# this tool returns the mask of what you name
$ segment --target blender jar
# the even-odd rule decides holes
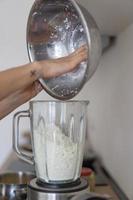
[[[42,181],[48,183],[54,183],[59,184],[73,182],[77,180],[80,176],[83,158],[84,144],[85,140],[86,126],[86,118],[88,101],[69,101],[65,102],[59,101],[31,101],[30,104],[30,111],[22,111],[16,114],[14,118],[14,148],[20,158],[30,163],[35,164],[35,167],[37,178]],[[18,142],[19,133],[19,122],[21,117],[26,117],[30,117],[31,126],[32,134],[32,141],[33,155],[31,158],[26,153],[26,155],[22,152],[20,150]]]

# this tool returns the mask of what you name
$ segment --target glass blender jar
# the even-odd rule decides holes
[[[57,184],[55,185],[70,183],[74,182],[78,180],[80,176],[83,158],[84,144],[85,142],[86,126],[87,106],[89,102],[87,101],[65,101],[67,102],[59,101],[31,101],[30,104],[29,110],[25,111],[21,111],[15,114],[13,122],[13,146],[15,151],[20,158],[27,162],[31,164],[35,164],[35,168],[36,172],[37,180],[44,183],[53,184]],[[21,151],[19,145],[19,123],[21,117],[28,117],[30,118],[32,137],[32,143],[33,155],[31,156],[28,154]]]

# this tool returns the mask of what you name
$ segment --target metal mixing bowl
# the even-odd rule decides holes
[[[49,79],[40,79],[40,81],[45,90],[52,96],[58,99],[65,100],[70,99],[77,95],[87,80],[92,76],[96,69],[101,55],[101,39],[99,31],[97,26],[94,20],[87,10],[73,0],[36,0],[32,7],[29,17],[27,27],[27,44],[29,57],[31,62],[46,59],[53,59],[66,56],[85,43],[88,47],[88,60],[83,62],[74,70],[61,76]]]

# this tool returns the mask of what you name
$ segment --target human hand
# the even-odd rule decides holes
[[[54,59],[50,60],[38,61],[31,63],[18,67],[7,70],[0,73],[0,118],[4,117],[5,116],[16,108],[21,105],[35,96],[42,90],[41,85],[37,82],[39,78],[49,78],[56,77],[73,70],[74,69],[79,66],[79,64],[83,61],[87,59],[88,55],[88,51],[86,45],[84,45],[68,56],[62,58]]]
[[[40,67],[41,71],[39,75],[43,78],[50,78],[59,76],[63,74],[71,71],[77,67],[82,61],[87,60],[88,54],[88,50],[86,45],[83,45],[75,51],[69,55],[68,56],[56,59],[46,60],[42,61],[38,61],[38,63],[37,63]]]

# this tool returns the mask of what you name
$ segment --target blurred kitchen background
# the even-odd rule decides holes
[[[96,20],[102,34],[106,34],[112,36],[117,36],[117,38],[114,45],[103,54],[98,68],[96,72],[80,93],[75,99],[90,100],[90,104],[88,108],[88,143],[86,144],[87,150],[91,147],[96,154],[100,156],[105,167],[128,197],[132,200],[133,198],[133,148],[133,69],[133,0],[80,0],[79,2],[86,7]],[[26,27],[28,15],[34,0],[0,0],[0,70],[4,70],[14,66],[21,65],[29,62],[28,57],[26,43]],[[7,117],[0,121],[0,168],[2,168],[4,164],[9,157],[12,150],[12,123],[13,113]],[[22,133],[25,133],[29,129],[28,124],[28,120],[24,120],[21,129]],[[36,99],[53,99],[43,91]],[[17,109],[18,110],[28,109],[28,103]]]

